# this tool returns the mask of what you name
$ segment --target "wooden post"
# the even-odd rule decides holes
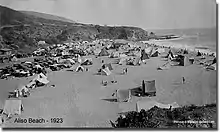
[[[142,84],[142,95],[146,94],[145,93],[145,83],[143,79]]]

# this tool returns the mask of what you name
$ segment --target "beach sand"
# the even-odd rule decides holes
[[[14,117],[5,123],[4,127],[69,127],[73,128],[88,127],[111,127],[109,120],[115,121],[120,113],[122,112],[135,110],[135,103],[139,100],[148,98],[139,98],[132,96],[131,103],[123,103],[111,102],[107,100],[112,98],[112,93],[117,89],[130,89],[141,86],[142,80],[149,80],[156,79],[157,96],[152,98],[164,104],[176,102],[181,106],[193,104],[200,105],[212,103],[216,103],[217,91],[217,75],[216,71],[207,71],[201,66],[193,65],[185,67],[181,66],[175,66],[167,70],[158,71],[157,68],[166,62],[159,57],[150,58],[146,63],[140,66],[121,66],[116,64],[112,64],[114,70],[110,76],[106,76],[96,75],[97,69],[101,67],[101,58],[102,58],[107,62],[112,62],[116,59],[111,59],[107,57],[94,58],[94,56],[90,56],[93,60],[93,66],[84,66],[89,68],[89,72],[73,72],[64,70],[49,73],[47,77],[50,82],[47,86],[37,88],[31,91],[31,95],[26,98],[21,98],[24,105],[24,112],[19,116]],[[7,97],[8,91],[13,91],[17,85],[28,83],[33,77],[25,78],[7,80],[0,80],[0,107],[2,107]],[[42,118],[50,121],[48,122],[39,124],[29,123],[23,124],[13,122],[17,117],[24,118]],[[104,80],[110,81],[113,80],[117,80],[116,84],[111,83],[106,86],[102,86],[101,81]],[[63,123],[51,123],[50,118],[63,118]],[[128,67],[128,74],[124,75],[121,74],[123,68]],[[185,77],[186,80],[185,84],[182,83],[182,77]],[[55,87],[51,87],[51,85],[55,85]]]

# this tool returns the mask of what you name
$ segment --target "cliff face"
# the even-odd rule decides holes
[[[143,40],[147,39],[149,33],[140,28],[132,27],[117,27],[99,26],[91,26],[87,25],[89,26],[80,26],[74,27],[76,26],[71,27],[68,29],[63,31],[58,37],[61,40],[67,40],[65,39],[74,40],[78,40],[82,39],[86,40],[97,39],[125,39],[132,40],[130,39],[137,40]]]
[[[71,22],[60,21],[59,19],[55,20],[54,16],[47,19],[44,14],[41,18],[42,13],[38,13],[35,17],[34,14],[27,14],[17,11],[13,10],[9,8],[0,6],[0,16],[1,14],[0,25],[1,47],[10,48],[14,50],[21,50],[25,51],[28,49],[32,49],[36,47],[37,42],[41,40],[47,42],[48,44],[61,43],[68,40],[82,40],[105,39],[117,39],[140,40],[146,40],[148,37],[148,32],[140,28],[134,27],[123,27],[125,26],[118,27],[114,27],[94,25],[90,25]]]

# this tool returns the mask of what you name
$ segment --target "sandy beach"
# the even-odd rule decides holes
[[[216,103],[217,79],[216,71],[208,71],[204,69],[204,67],[193,64],[189,66],[173,66],[167,70],[159,71],[155,68],[162,65],[166,62],[159,57],[153,57],[147,60],[146,64],[139,66],[124,66],[116,64],[112,64],[114,70],[110,76],[106,76],[96,75],[97,69],[101,68],[101,58],[110,63],[115,61],[115,59],[104,57],[95,58],[93,55],[88,57],[93,59],[93,65],[89,66],[84,66],[89,68],[89,71],[81,72],[72,72],[65,69],[54,72],[50,72],[47,76],[50,82],[48,85],[31,90],[31,95],[26,98],[21,98],[24,105],[24,112],[19,116],[14,117],[5,123],[2,127],[69,127],[73,128],[88,127],[111,127],[109,120],[115,121],[121,112],[131,111],[135,111],[135,103],[139,100],[148,98],[143,97],[141,98],[132,96],[131,102],[127,103],[110,102],[108,99],[112,99],[112,93],[117,89],[131,89],[142,85],[141,84],[142,80],[147,80],[156,79],[157,96],[152,98],[161,103],[167,104],[177,102],[180,106],[193,104],[198,105]],[[1,87],[0,92],[0,107],[2,108],[5,100],[7,99],[7,95],[9,91],[13,91],[18,84],[26,84],[34,77],[30,77],[26,78],[18,78],[6,80],[0,80]],[[31,118],[42,118],[47,120],[50,122],[42,123],[18,123],[14,122],[16,118],[28,119]],[[63,123],[51,123],[50,118],[63,118]],[[101,84],[102,80],[106,80],[108,81],[115,80],[118,82],[104,86]],[[121,74],[123,68],[128,67],[128,74],[124,75]],[[185,77],[186,83],[182,85],[182,77]],[[51,87],[51,85],[55,85],[55,87]]]

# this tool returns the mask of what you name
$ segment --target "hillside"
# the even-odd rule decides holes
[[[14,10],[3,6],[0,6],[0,27],[6,25],[15,25],[27,23],[31,23],[30,18],[24,14],[20,12]]]
[[[72,23],[75,23],[75,21],[68,19],[66,19],[66,18],[54,15],[53,15],[42,13],[31,11],[20,11],[20,12],[33,17],[47,19],[60,21]]]
[[[140,28],[134,27],[123,27],[125,26],[118,27],[114,27],[84,24],[77,23],[71,22],[67,19],[60,17],[41,13],[31,12],[22,11],[22,12],[11,9],[6,7],[0,6],[1,20],[0,28],[1,48],[10,48],[15,51],[19,50],[24,52],[29,51],[37,47],[37,42],[41,40],[47,42],[48,44],[61,43],[68,40],[72,41],[79,40],[107,39],[118,39],[139,40],[144,40],[148,39],[148,32]]]

